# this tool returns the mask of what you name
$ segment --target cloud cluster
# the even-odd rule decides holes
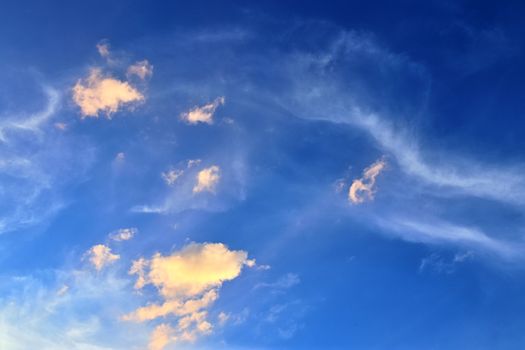
[[[373,199],[374,193],[374,189],[376,178],[384,168],[385,168],[386,164],[384,160],[378,160],[369,167],[364,170],[362,177],[353,181],[351,185],[348,193],[348,197],[350,201],[356,204],[362,203],[366,199],[370,200]]]
[[[158,253],[149,260],[142,258],[135,261],[128,273],[138,276],[134,287],[139,290],[148,284],[153,285],[157,290],[163,302],[159,304],[150,304],[123,316],[124,320],[140,322],[171,316],[176,318],[176,322],[172,324],[160,324],[151,335],[150,349],[161,349],[170,342],[185,341],[194,341],[198,336],[210,333],[213,327],[207,317],[207,310],[218,297],[218,292],[223,283],[234,279],[239,276],[244,265],[254,266],[255,262],[248,259],[248,254],[244,251],[237,251],[231,250],[222,243],[192,243],[166,257]]]
[[[80,108],[83,117],[98,117],[101,112],[105,113],[109,119],[113,113],[118,111],[123,106],[128,106],[134,103],[144,101],[144,95],[127,82],[116,79],[109,76],[104,76],[100,68],[93,68],[87,78],[78,80],[73,89],[73,100]]]
[[[181,114],[181,119],[189,124],[195,124],[200,123],[213,124],[213,116],[217,108],[225,103],[225,97],[218,97],[212,102],[199,107],[195,107],[188,112]]]

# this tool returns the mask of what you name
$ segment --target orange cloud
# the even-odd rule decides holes
[[[218,182],[220,178],[220,168],[215,165],[208,168],[201,170],[197,175],[197,182],[193,189],[193,193],[197,193],[205,191],[211,192],[213,193]]]
[[[114,113],[118,111],[123,106],[138,102],[144,101],[144,96],[127,82],[118,80],[110,77],[104,77],[99,68],[93,68],[87,78],[79,80],[73,88],[73,100],[80,108],[83,117],[98,117],[100,112],[104,112],[108,118]]]
[[[127,73],[128,77],[133,76],[133,75],[138,77],[143,80],[153,75],[153,67],[149,62],[148,60],[141,60],[143,61],[139,61],[134,64],[129,66],[127,70]]]
[[[360,179],[355,179],[352,183],[348,195],[350,201],[356,204],[362,203],[367,199],[372,200],[374,193],[374,189],[376,178],[385,167],[387,163],[383,160],[378,160],[369,167],[364,170],[363,175]]]
[[[214,327],[207,319],[207,309],[218,299],[218,292],[223,283],[234,279],[240,275],[243,266],[254,266],[255,261],[247,259],[247,252],[230,250],[222,243],[191,243],[179,251],[167,256],[155,254],[150,261],[142,258],[134,262],[129,272],[138,276],[135,288],[140,289],[149,284],[155,286],[164,301],[160,304],[150,304],[123,316],[123,320],[139,322],[152,320],[170,315],[178,317],[177,323],[173,326],[167,325],[156,329],[152,334],[150,342],[150,349],[160,350],[170,342],[181,341],[194,341],[198,336],[210,333]]]
[[[94,246],[88,250],[87,255],[89,257],[89,261],[92,263],[96,270],[100,271],[107,265],[112,263],[120,258],[120,255],[112,254],[110,248],[102,244],[99,244]]]

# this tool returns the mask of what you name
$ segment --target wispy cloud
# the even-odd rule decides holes
[[[386,164],[384,160],[378,160],[369,167],[364,170],[362,177],[353,181],[349,189],[348,197],[350,201],[356,204],[363,203],[365,199],[372,200],[374,195],[375,190],[374,189],[376,178],[384,168],[385,168]]]
[[[95,269],[99,271],[103,269],[103,268],[121,258],[120,256],[111,252],[111,248],[105,245],[101,244],[97,244],[91,248],[85,253],[89,261],[95,268]]]
[[[213,124],[213,117],[216,110],[219,106],[225,103],[225,97],[218,97],[212,102],[199,107],[195,107],[188,112],[181,114],[181,119],[189,124],[196,124],[200,123]]]
[[[112,232],[108,235],[111,240],[118,241],[126,241],[131,239],[137,234],[138,230],[137,228],[123,228]]]

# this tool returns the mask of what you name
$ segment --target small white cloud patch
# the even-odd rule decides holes
[[[169,171],[161,173],[161,175],[164,180],[166,184],[170,186],[174,184],[179,177],[183,175],[184,171],[183,170],[175,169],[174,169],[169,170]]]
[[[181,119],[189,124],[205,123],[209,124],[213,124],[213,116],[217,108],[225,103],[225,97],[218,97],[212,102],[199,107],[195,107],[188,112],[181,114]]]
[[[153,72],[153,67],[149,62],[148,60],[144,60],[136,62],[132,65],[129,66],[127,70],[127,77],[136,76],[142,80],[144,80],[147,78],[152,76]]]

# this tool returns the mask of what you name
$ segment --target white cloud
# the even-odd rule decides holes
[[[209,124],[213,124],[213,116],[217,108],[225,103],[225,97],[218,97],[212,102],[199,107],[195,107],[188,112],[181,114],[181,119],[190,124],[204,123]]]
[[[101,57],[108,59],[110,56],[110,45],[108,41],[106,40],[102,40],[96,45],[97,49],[98,52]]]
[[[276,281],[271,283],[260,283],[255,285],[254,289],[265,288],[281,290],[288,289],[300,283],[300,279],[298,275],[293,273],[287,273],[287,274],[280,278]]]
[[[135,236],[139,229],[135,228],[122,228],[110,233],[109,235],[110,239],[111,239],[115,241],[126,241],[131,239]]]
[[[45,86],[43,90],[47,98],[47,103],[45,108],[40,111],[23,118],[7,118],[0,123],[0,141],[7,142],[5,133],[9,131],[20,131],[26,130],[35,133],[41,133],[40,127],[53,117],[59,107],[60,99],[60,94],[55,89]]]
[[[169,170],[169,171],[161,173],[162,178],[163,178],[167,185],[171,185],[170,186],[174,184],[178,178],[184,174],[184,170],[174,169]]]
[[[147,78],[151,77],[153,73],[153,67],[149,62],[148,60],[144,60],[136,62],[132,65],[129,66],[127,70],[127,77],[136,76],[142,80],[144,80]]]

